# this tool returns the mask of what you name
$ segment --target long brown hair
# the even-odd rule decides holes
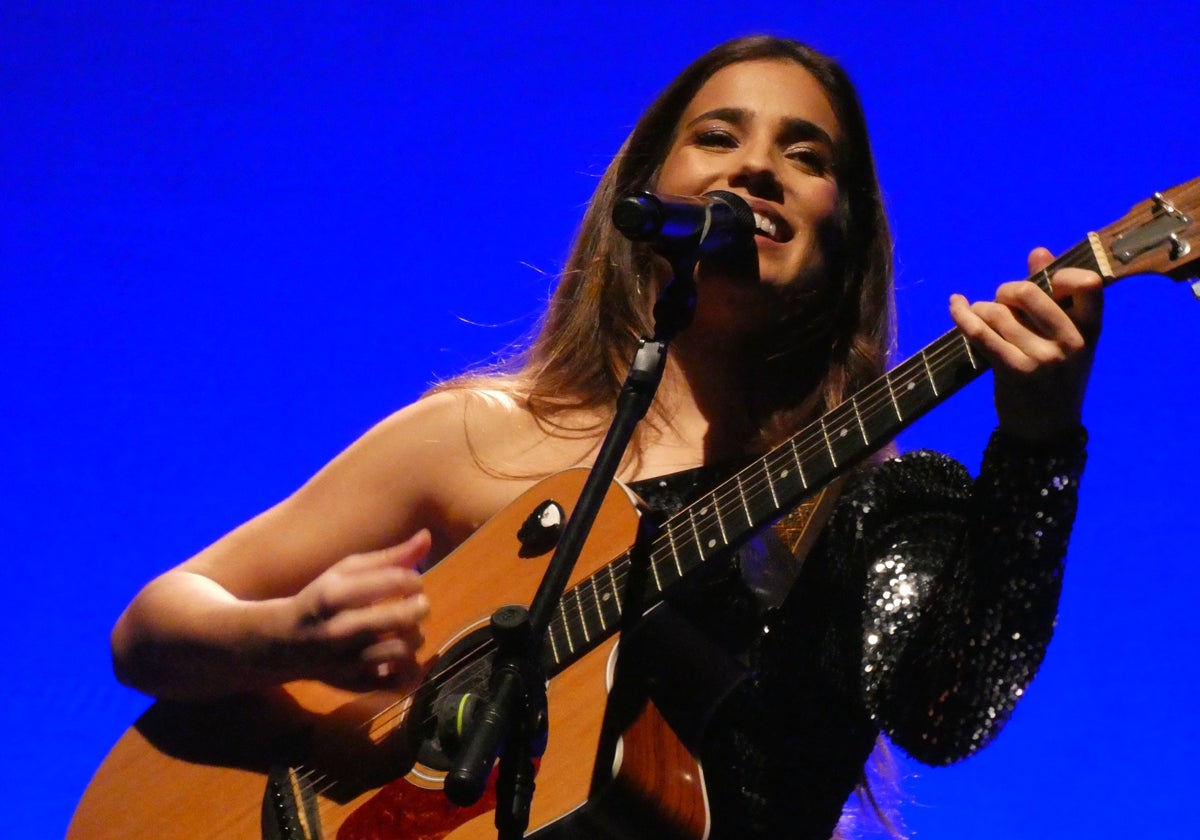
[[[764,354],[771,382],[787,382],[786,391],[773,396],[769,412],[758,419],[765,437],[773,439],[794,430],[812,407],[830,407],[883,372],[892,339],[891,242],[861,105],[846,72],[832,59],[796,41],[768,36],[752,36],[723,43],[701,56],[681,72],[643,114],[602,177],[580,225],[566,265],[537,334],[527,348],[508,363],[451,380],[438,388],[498,388],[521,400],[536,418],[552,427],[559,412],[574,409],[609,411],[616,399],[639,339],[651,334],[650,313],[656,288],[654,255],[645,244],[632,244],[614,229],[610,218],[615,201],[636,190],[652,188],[674,139],[682,114],[704,83],[723,67],[751,60],[794,61],[814,76],[827,95],[842,130],[833,161],[840,195],[835,253],[825,255],[832,274],[825,298],[783,318],[777,336]]]
[[[839,192],[836,242],[825,260],[831,275],[820,300],[797,298],[796,311],[785,314],[764,355],[768,381],[788,384],[759,419],[762,439],[746,445],[757,449],[796,431],[814,409],[828,409],[883,373],[893,341],[892,245],[861,104],[849,77],[836,61],[796,41],[769,36],[752,36],[726,42],[705,53],[683,70],[645,111],[603,175],[582,220],[565,267],[539,329],[528,348],[508,362],[453,379],[438,387],[495,389],[521,401],[546,428],[559,428],[554,419],[562,412],[583,408],[606,416],[612,409],[639,340],[653,332],[650,316],[657,288],[655,257],[647,245],[631,243],[615,230],[610,220],[614,203],[631,192],[653,188],[685,110],[701,87],[719,70],[737,63],[762,60],[792,61],[808,71],[824,89],[842,130],[833,161]],[[872,759],[877,777],[875,786],[864,777],[857,790],[863,805],[894,838],[903,835],[888,808],[875,797],[873,787],[894,787],[897,775],[882,737]]]

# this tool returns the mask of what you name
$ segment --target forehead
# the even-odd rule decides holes
[[[721,109],[739,109],[769,122],[802,118],[817,125],[835,140],[840,134],[838,121],[825,91],[810,72],[798,64],[787,60],[770,59],[741,62],[724,67],[708,79],[697,92],[685,110],[681,122],[682,126],[710,111]]]

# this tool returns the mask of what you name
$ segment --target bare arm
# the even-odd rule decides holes
[[[421,642],[419,623],[428,611],[416,566],[427,556],[439,529],[436,483],[454,469],[463,446],[461,408],[453,395],[440,395],[415,404],[385,420],[344,451],[291,497],[236,529],[184,563],[149,582],[121,615],[112,633],[113,666],[120,680],[152,695],[182,699],[204,699],[299,678],[318,679],[355,690],[404,683],[416,677],[415,653]]]

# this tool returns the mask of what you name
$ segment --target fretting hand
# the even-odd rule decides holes
[[[958,327],[993,366],[996,408],[1000,427],[1010,435],[1033,442],[1044,441],[1078,427],[1095,346],[1100,331],[1103,303],[1102,282],[1095,272],[1070,267],[1052,273],[1053,299],[1035,284],[1025,281],[1007,282],[999,287],[994,301],[969,302],[959,293],[950,298],[950,312]],[[1032,250],[1028,262],[1031,275],[1043,270],[1053,262],[1053,255],[1043,247]]]

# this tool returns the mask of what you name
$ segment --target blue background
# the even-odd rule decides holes
[[[148,701],[114,683],[108,667],[107,630],[141,584],[283,496],[379,418],[411,400],[431,382],[504,347],[532,326],[595,181],[643,107],[689,59],[721,40],[762,30],[797,37],[840,57],[859,82],[896,233],[901,354],[909,354],[946,330],[949,292],[988,297],[999,281],[1024,276],[1024,254],[1036,243],[1061,251],[1156,191],[1198,176],[1195,42],[1170,6],[1151,15],[1137,2],[1056,3],[1041,7],[887,4],[612,3],[603,6],[401,3],[6,2],[0,12],[0,470],[7,686],[0,694],[7,836],[60,837],[94,767]],[[982,755],[946,770],[906,765],[907,822],[919,837],[1194,836],[1194,667],[1197,537],[1195,515],[1196,304],[1185,287],[1140,277],[1113,287],[1086,415],[1093,441],[1056,637],[1042,671],[1005,733]],[[902,444],[946,449],[974,468],[991,425],[989,386],[979,383],[906,433]]]

